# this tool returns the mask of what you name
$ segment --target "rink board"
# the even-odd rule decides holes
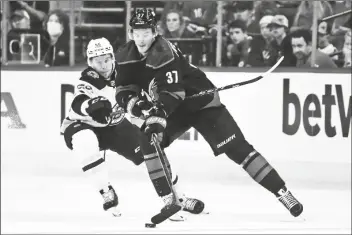
[[[322,177],[327,180],[339,181],[350,181],[351,147],[351,81],[350,74],[287,73],[274,73],[269,76],[255,83],[221,92],[220,96],[222,101],[233,115],[248,140],[253,144],[256,149],[273,162],[285,166],[290,169],[295,164],[301,164],[308,169],[317,163],[325,166],[317,177],[308,171],[297,177],[310,179]],[[60,163],[54,164],[55,161],[60,162],[70,154],[64,143],[63,137],[60,133],[60,124],[68,109],[73,96],[72,92],[79,76],[80,72],[12,71],[1,71],[1,152],[8,155],[25,154],[31,156],[31,163],[36,161],[37,153],[55,153],[53,157],[46,167],[62,170]],[[181,155],[192,155],[188,161],[204,161],[204,168],[215,169],[211,149],[200,135],[190,130],[190,140],[179,140],[168,150],[168,154],[175,159],[175,164],[182,164]],[[217,86],[221,86],[249,79],[259,75],[254,73],[220,73],[208,72],[208,76]],[[225,163],[223,172],[231,172],[232,168]],[[71,170],[71,166],[64,166],[67,170]],[[333,167],[325,169],[331,163]],[[217,158],[226,159],[225,155]],[[63,156],[57,160],[56,155]],[[334,104],[327,107],[326,103]],[[22,158],[21,162],[27,163]]]
[[[161,206],[150,183],[144,166],[137,167],[120,156],[110,152],[107,157],[112,183],[117,189],[125,216],[117,220],[107,219],[102,213],[99,195],[92,192],[88,180],[84,177],[71,153],[66,147],[60,131],[60,124],[73,97],[71,92],[80,72],[41,72],[1,71],[1,214],[2,232],[7,233],[159,233],[284,233],[348,233],[351,229],[351,114],[351,74],[283,73],[275,73],[253,84],[221,92],[220,97],[240,126],[246,137],[272,164],[299,198],[304,202],[306,223],[295,222],[272,196],[260,187],[239,167],[224,155],[214,157],[210,148],[201,136],[191,129],[186,140],[177,140],[167,151],[173,167],[178,173],[184,189],[190,195],[199,197],[210,207],[211,215],[204,217],[191,216],[186,223],[178,224],[167,222],[154,231],[143,228],[144,224]],[[218,73],[208,72],[208,76],[218,87],[248,79],[259,75],[254,73]]]

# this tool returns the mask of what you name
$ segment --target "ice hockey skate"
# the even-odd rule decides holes
[[[280,189],[278,193],[279,196],[277,197],[280,202],[289,210],[292,216],[297,217],[303,212],[303,206],[292,194],[285,186],[284,188]]]
[[[192,198],[186,197],[184,194],[178,198],[178,205],[180,205],[181,206],[183,211],[188,212],[192,214],[199,214],[203,212],[204,213],[209,214],[206,212],[204,212],[204,203],[200,200]],[[169,220],[174,221],[184,221],[186,220],[186,216],[182,213],[179,212],[170,217]],[[173,198],[172,192],[171,194],[167,195],[163,197],[162,198],[164,202],[165,206],[164,208],[172,204]]]
[[[104,192],[104,189],[100,190],[100,194],[101,194],[104,200],[103,209],[112,213],[113,216],[117,217],[121,216],[121,213],[118,207],[118,197],[115,191],[111,185],[108,186],[109,190],[106,192]]]
[[[179,201],[184,211],[194,214],[198,214],[203,213],[208,214],[208,212],[205,212],[204,209],[205,205],[204,204],[201,200],[187,197],[183,194],[183,195],[179,197]]]

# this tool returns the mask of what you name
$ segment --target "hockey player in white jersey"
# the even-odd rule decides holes
[[[116,216],[120,215],[118,208],[118,197],[114,188],[110,185],[105,160],[105,150],[110,150],[115,152],[138,165],[145,161],[148,162],[147,167],[150,178],[158,194],[164,201],[166,206],[172,195],[170,187],[165,184],[165,175],[161,174],[162,167],[154,149],[155,156],[143,156],[139,148],[141,143],[138,128],[125,118],[125,116],[118,106],[115,106],[115,79],[117,67],[112,47],[108,40],[104,38],[89,41],[87,52],[88,67],[83,71],[76,88],[76,92],[68,115],[63,122],[61,128],[67,147],[71,149],[76,157],[80,160],[82,169],[85,174],[90,177],[93,184],[97,191],[99,191],[104,200],[103,209],[111,211]],[[185,197],[181,192],[180,203],[183,210],[195,214],[201,213],[204,208],[204,204],[201,200]],[[172,220],[181,221],[185,218],[177,214],[169,218]],[[176,184],[177,180],[174,180],[174,188],[177,190]],[[176,174],[173,174],[174,178],[177,179]],[[143,142],[143,146],[148,145]],[[154,147],[149,144],[150,148]],[[166,164],[170,167],[169,163]]]

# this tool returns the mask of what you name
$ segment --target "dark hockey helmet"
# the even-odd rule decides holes
[[[155,28],[157,23],[156,18],[155,11],[154,13],[153,9],[147,8],[137,8],[133,14],[130,20],[129,25],[133,28],[131,29],[140,28],[150,28],[154,29]]]

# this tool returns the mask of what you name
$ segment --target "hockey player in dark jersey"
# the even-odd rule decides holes
[[[221,102],[217,92],[191,99],[186,98],[190,96],[215,87],[201,70],[186,61],[179,49],[164,38],[156,33],[156,24],[155,13],[150,9],[137,9],[132,16],[129,25],[131,26],[130,33],[131,40],[121,47],[115,55],[118,66],[116,81],[116,101],[128,113],[140,121],[140,129],[149,139],[152,133],[158,134],[162,146],[166,149],[177,137],[193,126],[205,139],[211,147],[215,156],[224,153],[233,161],[239,165],[258,183],[266,189],[274,194],[293,216],[299,216],[303,210],[303,206],[286,187],[285,182],[263,156],[247,141],[231,115]],[[148,154],[145,149],[141,147],[143,154]],[[150,105],[154,105],[154,109],[150,109]]]
[[[100,192],[104,200],[103,208],[112,212],[115,216],[119,216],[120,212],[118,208],[118,197],[113,187],[109,183],[105,160],[105,150],[110,150],[115,152],[139,166],[144,161],[144,157],[139,149],[139,142],[141,133],[137,127],[131,124],[119,106],[115,105],[115,90],[116,64],[113,49],[109,41],[105,37],[89,41],[87,51],[88,67],[83,71],[76,87],[76,92],[68,115],[63,122],[61,128],[67,147],[71,149],[76,157],[80,160],[82,169],[85,175],[90,176],[92,182],[96,190]],[[204,207],[204,203],[199,200],[187,197],[180,191],[179,184],[174,179],[174,185],[175,189],[180,195],[180,203],[184,210],[193,213],[200,213]],[[149,175],[157,192],[170,190],[169,185],[158,185],[159,173],[150,173]],[[184,216],[178,213],[169,218],[172,220],[180,221],[184,220]],[[154,157],[157,151],[150,146],[150,157]],[[166,206],[171,196],[168,194],[163,197]],[[148,171],[156,170],[160,170],[160,164],[150,170],[147,165]],[[141,142],[145,141],[149,144],[148,139],[144,138]]]

